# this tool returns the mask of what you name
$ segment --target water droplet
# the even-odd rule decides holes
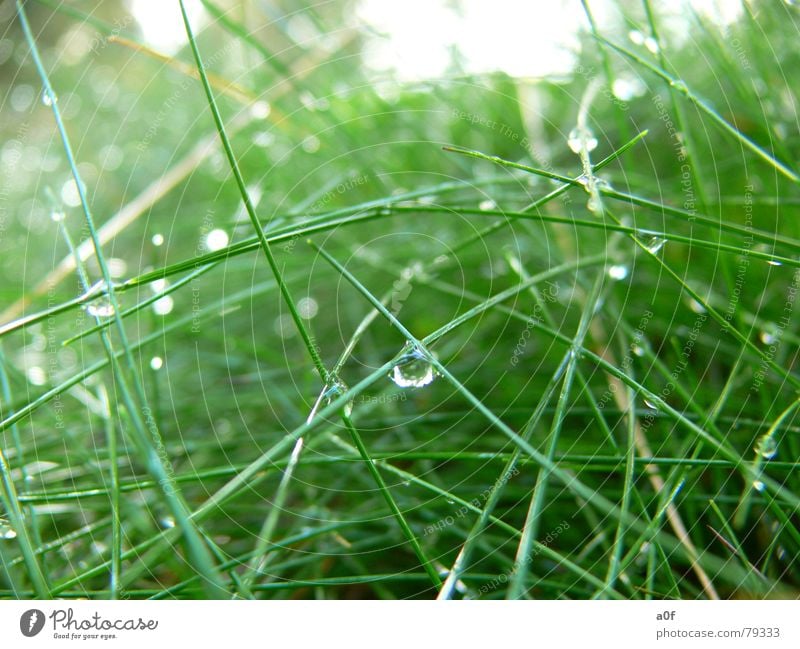
[[[170,296],[165,296],[160,298],[153,303],[152,307],[155,314],[163,316],[171,313],[174,307],[174,299]]]
[[[162,528],[167,529],[174,528],[176,524],[175,519],[171,516],[167,516],[162,518],[159,522]]]
[[[610,278],[616,280],[622,280],[626,278],[629,274],[629,270],[627,266],[621,264],[617,264],[609,267],[607,273]]]
[[[583,127],[575,127],[569,133],[567,142],[573,153],[579,154],[583,151],[591,152],[597,147],[598,141],[590,129]]]
[[[60,196],[64,204],[71,207],[76,207],[81,205],[81,191],[85,192],[85,187],[81,185],[80,192],[78,185],[75,180],[71,178],[63,183],[60,193]]]
[[[51,106],[58,101],[57,97],[53,91],[49,91],[45,88],[42,93],[42,103],[46,106]]]
[[[151,240],[152,244],[157,247],[161,246],[164,242],[164,238],[162,234],[158,233],[154,235],[153,236]]]
[[[28,380],[32,385],[41,386],[45,385],[47,381],[47,377],[44,368],[37,366],[32,366],[27,369],[26,375]]]
[[[587,202],[587,208],[592,214],[599,215],[603,215],[603,204],[598,193],[590,197]]]
[[[767,345],[771,345],[777,342],[780,336],[778,332],[774,326],[771,326],[760,332],[759,337],[761,342]]]
[[[647,398],[644,398],[643,401],[646,406],[650,409],[654,410],[658,410],[658,408],[656,404],[651,400]]]
[[[764,482],[760,480],[756,480],[754,481],[753,482],[753,488],[757,491],[762,492],[765,490],[766,486]]]
[[[658,43],[655,39],[651,37],[647,37],[644,41],[644,45],[650,52],[654,54],[658,53],[659,49],[660,49]]]
[[[645,244],[648,251],[653,254],[657,254],[664,246],[668,240],[656,236],[649,239]]]
[[[619,78],[614,80],[612,87],[612,91],[615,97],[622,101],[627,102],[644,94],[646,88],[643,82],[637,78]]]
[[[213,229],[206,235],[205,242],[206,248],[210,251],[217,251],[227,247],[229,240],[229,236],[224,230],[218,229]]]
[[[297,310],[300,316],[305,319],[312,319],[318,314],[318,303],[313,297],[304,297],[297,302]]]
[[[150,368],[156,371],[163,367],[163,359],[158,356],[153,356],[150,361]]]
[[[400,361],[392,370],[390,377],[393,382],[400,387],[407,388],[407,387],[420,388],[428,385],[435,379],[435,372],[432,364],[428,356],[421,350],[408,344],[409,350]]]
[[[341,396],[347,392],[349,388],[342,380],[335,376],[330,378],[330,381],[321,391],[307,419],[307,423],[312,421],[321,406],[328,406]],[[349,417],[353,409],[353,400],[346,402],[342,410],[345,416]]]
[[[628,37],[631,42],[637,45],[641,45],[646,41],[643,33],[637,30],[632,30],[628,32]]]
[[[113,257],[107,260],[107,262],[109,273],[112,278],[121,278],[127,273],[127,263],[124,259]]]
[[[783,264],[782,262],[774,259],[772,259],[767,261],[768,264],[774,266],[782,266]]]
[[[264,119],[268,117],[271,111],[270,103],[260,100],[253,103],[250,108],[250,112],[251,116],[255,119]]]
[[[643,357],[645,353],[645,349],[638,345],[633,345],[631,349],[634,355],[638,357]]]
[[[318,137],[311,135],[313,136],[309,136],[303,140],[302,145],[303,150],[309,153],[315,153],[320,149],[321,143],[320,139]]]
[[[0,524],[0,538],[7,540],[11,540],[17,538],[17,533],[10,525],[6,524]]]
[[[102,318],[106,318],[114,316],[115,312],[113,305],[107,299],[101,298],[85,304],[85,310],[90,316]]]
[[[51,213],[51,221],[58,223],[63,222],[66,217],[65,211],[61,210],[53,210]]]
[[[693,298],[689,298],[687,303],[691,311],[697,314],[702,314],[707,312],[707,310],[703,304]]]
[[[778,448],[777,442],[771,435],[764,435],[757,440],[754,450],[757,454],[766,459],[772,459],[777,454]]]
[[[479,210],[484,211],[495,210],[497,206],[495,202],[490,199],[486,199],[479,203]]]
[[[683,80],[677,79],[673,79],[670,83],[671,87],[685,94],[688,94],[688,88]]]
[[[409,481],[405,481],[402,483],[404,487],[409,487],[411,486],[411,482]]]

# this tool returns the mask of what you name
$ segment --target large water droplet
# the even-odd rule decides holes
[[[753,488],[757,491],[762,492],[765,490],[766,486],[764,482],[760,480],[754,480],[753,483]]]
[[[436,375],[430,359],[425,352],[410,345],[409,350],[404,356],[398,364],[393,367],[390,377],[393,382],[400,387],[405,388],[420,388],[429,385],[434,379]]]
[[[626,278],[629,274],[629,270],[627,266],[621,264],[617,264],[609,267],[607,273],[610,278],[614,280],[622,280]]]
[[[666,239],[657,236],[649,239],[645,244],[648,251],[653,254],[656,254],[663,248],[667,241]]]
[[[778,448],[777,442],[771,435],[764,435],[758,439],[754,448],[755,452],[762,457],[766,459],[772,459],[777,454]]]
[[[597,147],[598,141],[590,129],[586,127],[575,127],[569,133],[567,142],[572,152],[578,154],[584,151],[591,152]]]

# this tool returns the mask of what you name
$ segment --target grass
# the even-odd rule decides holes
[[[536,79],[473,72],[455,59],[446,78],[407,83],[369,70],[369,35],[344,1],[295,11],[277,2],[270,16],[246,2],[229,7],[203,0],[207,21],[201,25],[178,3],[186,44],[172,55],[150,44],[120,5],[32,0],[18,3],[7,31],[16,53],[5,65],[3,194],[0,343],[0,596],[7,598],[256,598],[597,599],[794,598],[798,596],[798,349],[796,294],[800,284],[798,81],[792,40],[799,14],[788,4],[754,2],[724,28],[699,12],[689,16],[683,36],[657,4],[620,2],[612,19],[600,21],[587,1],[574,74]],[[399,372],[420,385],[405,388],[388,377]],[[46,98],[22,105],[27,92]]]

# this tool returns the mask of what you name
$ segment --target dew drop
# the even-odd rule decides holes
[[[44,368],[37,366],[32,366],[27,369],[26,375],[29,382],[33,385],[38,386],[44,386],[47,382],[47,377]]]
[[[51,213],[51,220],[54,222],[59,223],[64,221],[66,217],[65,211],[61,210],[53,210]]]
[[[651,400],[647,398],[644,398],[643,401],[646,406],[650,409],[654,410],[658,410],[658,408],[656,404]]]
[[[271,107],[269,103],[262,100],[260,100],[253,103],[250,108],[250,112],[251,116],[255,119],[264,119],[268,117],[271,111]]]
[[[127,263],[123,258],[112,257],[107,260],[107,264],[110,277],[118,279],[125,275],[127,271]]]
[[[434,379],[436,375],[432,363],[426,354],[422,351],[414,347],[409,347],[409,351],[401,360],[398,364],[393,367],[392,372],[389,376],[394,383],[400,387],[405,388],[420,388],[429,385]]]
[[[58,101],[57,96],[51,91],[45,88],[42,93],[42,99],[41,97],[42,103],[46,106],[51,106]]]
[[[206,246],[209,251],[217,251],[227,247],[229,240],[229,236],[224,230],[218,229],[213,229],[206,235],[205,242]]]
[[[767,345],[771,345],[777,342],[779,338],[777,332],[773,326],[760,332],[759,337],[762,343]]]
[[[114,316],[115,312],[113,305],[108,300],[100,298],[89,303],[85,306],[86,312],[91,316],[95,317],[108,318]]]
[[[674,79],[670,82],[670,86],[679,91],[683,93],[688,94],[688,88],[682,80],[678,79]]]
[[[656,254],[663,248],[667,241],[666,239],[659,237],[652,237],[645,244],[648,251],[653,254]]]
[[[176,523],[174,517],[169,516],[162,518],[159,522],[163,529],[170,529],[175,527]]]
[[[7,540],[11,540],[17,538],[17,532],[10,525],[6,524],[0,524],[0,538]]]
[[[641,31],[636,30],[632,30],[628,32],[628,37],[631,42],[637,45],[641,45],[645,42],[645,38]]]
[[[754,447],[754,451],[759,455],[765,459],[772,459],[777,454],[778,448],[777,442],[771,435],[764,435],[758,439]]]
[[[158,233],[153,235],[151,241],[153,245],[157,247],[161,246],[164,242],[164,238],[162,234]]]
[[[275,139],[274,135],[265,131],[257,133],[253,136],[253,143],[257,146],[264,148],[268,147],[273,143]]]
[[[152,307],[155,314],[163,316],[167,315],[172,312],[174,305],[174,299],[170,296],[165,296],[160,298],[153,303]]]
[[[753,484],[753,488],[757,491],[762,492],[765,490],[766,486],[764,482],[760,480],[756,480],[751,484]]]
[[[303,318],[309,320],[313,318],[317,315],[319,309],[317,301],[311,297],[304,297],[298,301],[297,306],[298,314]]]
[[[153,356],[150,361],[150,368],[156,371],[163,367],[163,359],[158,356]]]
[[[603,215],[603,206],[602,201],[598,195],[593,195],[588,199],[587,204],[587,208],[592,214],[599,215]]]
[[[321,406],[328,406],[341,396],[347,392],[349,388],[342,380],[335,376],[330,378],[330,382],[323,388],[312,409],[307,419],[307,423],[312,421]],[[349,417],[353,409],[353,400],[346,402],[342,410],[345,416]]]
[[[614,280],[622,280],[626,278],[629,274],[629,270],[627,266],[620,264],[609,266],[607,273],[610,278]]]
[[[697,314],[702,314],[707,312],[705,306],[698,301],[692,298],[690,298],[687,303],[691,311]]]
[[[639,357],[643,357],[645,353],[645,349],[638,345],[633,345],[631,349],[631,350],[635,356]]]
[[[489,199],[485,199],[479,203],[479,209],[482,211],[487,211],[496,209],[497,206],[494,200]]]
[[[304,139],[301,146],[305,152],[310,153],[314,153],[320,150],[321,142],[319,138],[313,135]]]
[[[782,266],[783,264],[782,262],[774,259],[771,259],[767,261],[768,264],[772,266]]]
[[[644,45],[652,54],[656,54],[660,50],[658,43],[655,39],[651,37],[647,37],[644,41]]]
[[[574,153],[578,154],[584,151],[591,152],[597,147],[598,141],[590,129],[583,127],[575,127],[569,133],[567,142],[569,147]]]

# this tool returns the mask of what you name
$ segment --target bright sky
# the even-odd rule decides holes
[[[580,0],[550,0],[546,3],[527,0],[360,0],[353,21],[369,27],[374,36],[367,39],[364,56],[367,66],[377,72],[389,72],[400,80],[411,81],[440,77],[447,73],[455,48],[459,51],[464,69],[468,74],[502,70],[514,76],[536,77],[570,72],[574,63],[578,31],[585,23]],[[165,54],[173,54],[186,44],[186,35],[177,3],[148,0],[129,0],[130,10],[143,29],[146,44]],[[659,12],[673,12],[664,18],[664,23],[679,34],[687,18],[686,5],[722,24],[734,21],[741,11],[741,0],[681,0],[673,3],[659,3]],[[615,21],[616,11],[614,0],[593,0],[590,5],[600,28]],[[196,32],[211,19],[198,0],[186,0],[187,10]]]

